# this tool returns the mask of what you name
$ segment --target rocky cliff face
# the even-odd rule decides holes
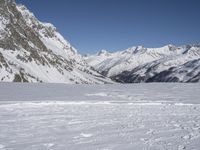
[[[9,1],[5,0],[1,0],[0,3],[0,80],[7,82],[40,82],[83,83],[106,83],[111,81],[95,71],[90,67],[70,44],[58,33],[56,29],[52,24],[40,22],[26,7],[22,5],[18,5],[14,2]]]
[[[163,47],[159,48],[146,48],[142,46],[134,47],[130,48],[126,50],[113,53],[111,53],[104,51],[92,56],[85,57],[85,60],[98,71],[114,80],[115,81],[123,83],[129,83],[152,82],[200,82],[200,44],[195,45],[189,45],[177,47],[173,45],[167,45]]]
[[[151,82],[200,82],[200,44],[183,46],[177,47],[173,45],[169,45],[159,48],[146,48],[142,46],[133,47],[126,50],[113,53],[110,53],[105,50],[103,50],[96,55],[88,56],[84,58],[77,53],[76,49],[71,46],[69,42],[67,42],[52,24],[40,22],[25,6],[16,4],[15,2],[6,0],[0,0],[0,81],[7,82],[42,82],[65,83],[85,83],[89,84],[96,83],[111,83],[110,79],[103,77],[106,76],[117,82],[126,83]],[[101,76],[98,72],[102,74]]]

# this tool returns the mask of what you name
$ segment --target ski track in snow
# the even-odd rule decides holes
[[[30,96],[30,100],[14,101],[14,99],[5,102],[6,96],[0,96],[0,150],[66,150],[75,150],[79,149],[84,150],[157,150],[200,150],[200,101],[199,96],[200,84],[158,84],[114,85],[86,86],[78,85],[74,86],[70,85],[50,84],[20,84],[2,83],[0,86],[0,95],[6,92],[11,86],[18,87],[8,98],[24,95],[27,99]],[[48,97],[49,93],[44,93],[44,86],[46,91],[52,92],[55,87],[58,91],[67,90],[60,100],[55,93],[55,100],[42,100]],[[38,89],[38,93],[29,93],[28,90],[36,92]],[[186,98],[178,101],[174,98]],[[172,88],[176,91],[171,92]],[[78,95],[81,97],[72,97]],[[154,94],[152,90],[155,89]]]

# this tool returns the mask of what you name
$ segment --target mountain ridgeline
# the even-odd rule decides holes
[[[6,0],[0,0],[0,81],[7,82],[45,82],[77,84],[82,83],[90,84],[97,83],[111,83],[110,79],[106,78],[94,70],[90,67],[70,44],[58,33],[56,29],[52,24],[48,23],[43,23],[38,20],[25,6],[21,5],[17,5],[15,2]]]
[[[173,45],[169,45],[159,48],[146,48],[142,46],[134,47],[118,52],[110,53],[105,50],[100,51],[98,54],[85,57],[78,54],[76,49],[68,42],[67,42],[52,24],[39,21],[25,6],[16,4],[14,1],[4,0],[0,0],[0,81],[5,82],[42,82],[57,83],[80,84],[99,84],[120,82],[121,83],[159,82],[200,82],[200,44],[192,45],[188,45],[177,47]]]
[[[153,82],[200,82],[200,44],[195,44],[193,45],[188,45],[177,47],[173,45],[167,45],[163,47],[157,48],[146,48],[142,46],[134,47],[127,49],[127,50],[110,53],[105,50],[100,51],[98,54],[85,57],[85,60],[93,67],[104,75],[109,77],[113,80],[117,82],[124,83],[130,83]]]

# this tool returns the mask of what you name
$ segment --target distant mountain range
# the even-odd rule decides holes
[[[142,46],[134,47],[130,48],[126,50],[110,53],[105,50],[100,51],[98,54],[85,57],[85,59],[89,65],[90,65],[96,70],[108,77],[117,82],[124,83],[129,83],[152,82],[200,82],[200,44],[195,45],[187,45],[178,47],[173,45],[167,45],[163,47],[157,48],[146,48]]]
[[[169,45],[159,48],[146,48],[141,46],[129,48],[129,49],[113,53],[110,53],[104,50],[100,51],[98,54],[85,57],[78,54],[76,49],[60,35],[52,24],[40,22],[24,5],[18,5],[14,2],[6,0],[0,0],[0,81],[5,82],[48,82],[53,83],[84,84],[99,84],[120,82],[121,83],[157,82],[198,82],[200,79],[200,44],[177,47],[173,45]]]

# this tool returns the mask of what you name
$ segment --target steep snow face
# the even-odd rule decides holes
[[[190,82],[194,81],[196,82],[200,80],[200,75],[199,77],[200,72],[197,61],[200,59],[200,45],[189,45],[178,47],[171,45],[167,45],[163,47],[159,48],[146,48],[141,46],[135,47],[130,48],[126,50],[113,53],[105,52],[107,53],[100,53],[90,56],[84,58],[90,65],[103,74],[119,82],[127,83],[138,82],[154,82],[158,81],[169,82]],[[188,65],[189,61],[191,63],[196,63],[195,65]],[[164,71],[169,71],[166,75]],[[157,76],[161,73],[162,76]],[[195,80],[193,79],[195,76]]]
[[[77,55],[77,51],[72,47],[68,41],[67,41],[57,32],[56,27],[55,27],[50,23],[43,23],[38,20],[24,5],[18,5],[17,8],[21,13],[24,19],[28,25],[29,26],[34,29],[38,34],[39,32],[39,37],[46,47],[54,52],[56,54],[65,57],[65,59],[76,59],[81,56]]]
[[[15,3],[9,2],[6,0],[1,0],[0,3],[0,80],[8,82],[14,81],[15,82],[41,82],[76,83],[106,83],[111,81],[99,74],[90,67],[86,63],[83,59],[71,45],[57,31],[53,25],[49,23],[43,23],[38,20],[25,6],[21,5],[16,5]]]

